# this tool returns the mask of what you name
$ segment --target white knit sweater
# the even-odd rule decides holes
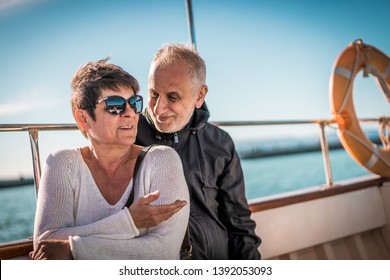
[[[179,251],[186,229],[189,215],[189,196],[181,162],[179,157],[173,149],[165,146],[155,146],[147,154],[139,170],[134,200],[149,193],[160,190],[160,198],[152,204],[162,204],[171,203],[178,199],[186,200],[188,204],[172,217],[158,226],[146,229],[137,229],[127,207],[123,209],[132,188],[133,180],[131,180],[124,194],[117,204],[111,205],[104,199],[97,186],[88,167],[82,157],[80,149],[69,149],[57,151],[49,156],[43,169],[38,197],[34,233],[34,248],[41,239],[53,239],[70,240],[73,259],[179,259]]]

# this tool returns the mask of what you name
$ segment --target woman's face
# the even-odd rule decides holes
[[[92,144],[97,145],[124,146],[128,146],[134,143],[137,133],[138,116],[128,103],[126,103],[126,110],[120,114],[113,114],[109,113],[106,107],[106,103],[104,101],[96,104],[95,115],[95,121],[89,117],[88,120],[88,126],[87,135]],[[109,89],[103,90],[99,100],[105,97],[112,96],[121,96],[127,100],[135,94],[131,88],[121,87],[117,90],[113,90]]]

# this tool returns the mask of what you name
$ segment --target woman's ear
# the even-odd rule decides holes
[[[195,105],[195,106],[197,109],[201,108],[201,107],[205,100],[206,94],[207,96],[208,89],[207,85],[202,85],[202,86],[198,92],[197,95],[197,99]]]
[[[88,116],[86,111],[81,109],[76,109],[75,112],[75,119],[78,126],[81,131],[85,132],[87,131],[89,127],[88,122]]]

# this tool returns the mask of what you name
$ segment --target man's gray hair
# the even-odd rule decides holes
[[[186,45],[182,44],[166,44],[161,48],[159,49],[153,58],[152,63],[158,63],[158,67],[162,67],[163,68],[172,64],[178,61],[183,61],[187,63],[189,67],[189,72],[190,78],[193,82],[193,89],[196,90],[200,89],[200,87],[206,84],[206,66],[204,61],[196,50]]]

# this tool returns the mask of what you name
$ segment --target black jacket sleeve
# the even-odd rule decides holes
[[[262,241],[255,233],[256,224],[250,217],[251,214],[245,194],[245,189],[244,178],[239,157],[234,147],[233,141],[231,143],[231,159],[226,165],[222,174],[218,179],[218,183],[220,190],[218,199],[219,201],[219,215],[222,222],[229,232],[229,259],[262,259],[258,249]]]

